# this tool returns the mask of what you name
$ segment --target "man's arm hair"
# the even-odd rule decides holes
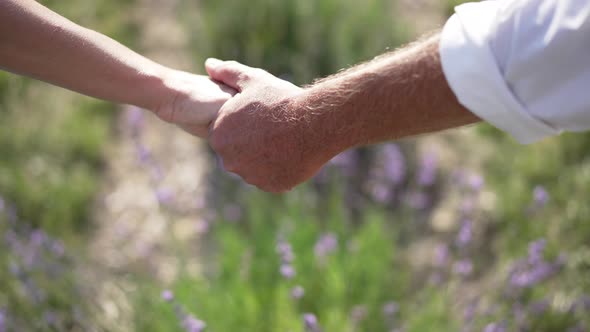
[[[306,89],[306,93],[294,101],[296,107],[304,109],[309,117],[318,117],[308,124],[313,127],[317,144],[335,144],[334,149],[342,150],[352,147],[438,131],[478,122],[479,118],[465,108],[460,104],[446,81],[441,64],[439,53],[439,34],[436,33],[400,49],[380,56],[366,63],[354,67],[330,77],[320,80]]]
[[[440,130],[476,122],[478,118],[461,106],[446,81],[439,56],[439,36],[434,36],[397,51],[379,57],[369,62],[352,68],[302,89],[279,79],[262,70],[253,68],[232,61],[208,60],[206,66],[211,77],[235,89],[240,92],[221,107],[219,115],[211,127],[210,144],[222,160],[226,169],[239,175],[246,181],[268,191],[281,192],[289,189],[314,175],[322,166],[337,154],[351,147]]]

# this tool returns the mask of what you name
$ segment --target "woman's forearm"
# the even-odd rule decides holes
[[[0,4],[0,68],[16,73],[38,79],[91,96],[115,102],[132,104],[155,111],[175,93],[166,85],[166,76],[172,71],[147,59],[108,37],[82,27],[64,18],[32,0],[2,0]]]

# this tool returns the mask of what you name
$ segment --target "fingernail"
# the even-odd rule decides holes
[[[206,65],[207,66],[211,68],[215,68],[221,64],[223,63],[223,61],[215,58],[208,58],[205,63]]]

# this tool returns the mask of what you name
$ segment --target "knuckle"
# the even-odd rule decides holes
[[[247,82],[251,80],[252,78],[252,74],[251,70],[246,70],[248,71],[240,71],[238,75],[238,80],[242,82]]]

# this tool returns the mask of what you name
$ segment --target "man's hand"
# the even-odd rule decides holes
[[[205,65],[211,78],[235,89],[239,92],[223,106],[210,131],[210,144],[221,157],[227,170],[237,173],[248,182],[268,191],[279,192],[287,190],[310,177],[326,162],[339,153],[351,147],[369,144],[461,126],[479,121],[475,115],[462,107],[450,88],[443,73],[438,50],[439,36],[435,35],[397,51],[382,55],[369,62],[351,68],[336,75],[324,79],[305,89],[301,89],[266,72],[236,63],[210,59]]]
[[[170,92],[169,97],[164,99],[162,104],[157,106],[152,110],[163,120],[179,126],[188,132],[196,136],[204,138],[208,136],[208,129],[211,122],[215,119],[220,108],[226,102],[235,94],[235,90],[221,84],[214,82],[206,76],[200,75],[196,75],[180,71],[171,70],[165,75],[164,84]]]
[[[222,159],[225,169],[239,175],[247,182],[269,192],[284,192],[314,175],[321,166],[333,156],[326,145],[314,144],[314,134],[310,125],[310,118],[314,114],[297,105],[298,98],[305,94],[305,90],[278,78],[260,69],[251,68],[233,61],[222,61],[210,58],[206,63],[206,68],[211,78],[237,90],[237,94],[222,107],[217,118],[213,123],[210,130],[210,145]]]

